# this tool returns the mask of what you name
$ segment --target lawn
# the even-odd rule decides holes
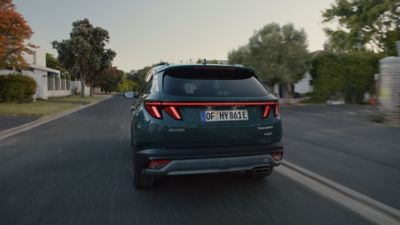
[[[40,116],[44,116],[58,113],[64,111],[68,110],[85,105],[97,100],[104,98],[104,96],[99,96],[80,98],[80,96],[71,96],[69,97],[50,98],[47,100],[37,100],[36,102],[28,103],[0,103],[0,115],[23,115]]]

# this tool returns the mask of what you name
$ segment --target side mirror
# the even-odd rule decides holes
[[[137,93],[133,91],[127,91],[129,92],[125,92],[124,95],[125,98],[130,99],[137,98]]]

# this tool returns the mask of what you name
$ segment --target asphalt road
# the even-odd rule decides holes
[[[40,117],[32,116],[12,116],[0,115],[0,132],[8,129],[22,125],[26,123],[34,121],[38,119]]]
[[[118,96],[94,106],[1,141],[0,146],[0,225],[27,224],[43,225],[112,224],[274,224],[369,224],[366,220],[282,175],[276,173],[264,181],[255,181],[247,179],[239,174],[226,174],[170,177],[160,180],[153,189],[142,191],[134,190],[131,185],[132,172],[129,132],[129,101]],[[297,161],[304,165],[319,163],[323,169],[325,161],[318,161],[323,157],[312,153],[301,154],[299,146],[307,153],[309,142],[288,138],[296,133],[293,129],[295,123],[287,111],[286,122],[288,135],[285,139],[288,143],[286,157],[292,161]],[[298,129],[304,130],[302,122]],[[330,173],[320,169],[325,175]],[[297,157],[306,158],[298,161]]]
[[[284,141],[286,153],[285,159],[348,187],[394,208],[400,209],[400,128],[371,122],[364,117],[359,116],[366,107],[360,106],[330,106],[309,105],[282,108],[282,113],[284,128]]]

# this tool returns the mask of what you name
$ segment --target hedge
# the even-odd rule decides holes
[[[16,102],[23,102],[32,101],[32,98],[36,91],[37,85],[34,79],[30,77],[24,75],[18,74],[10,74],[8,75],[0,75],[0,101],[5,102],[13,101]]]
[[[380,55],[369,52],[353,52],[340,54],[330,53],[324,53],[313,59],[311,74],[313,78],[314,93],[312,98],[316,101],[323,102],[329,99],[343,97],[347,103],[363,103],[365,93],[375,94],[373,86],[374,84],[374,74],[379,73],[379,61]]]

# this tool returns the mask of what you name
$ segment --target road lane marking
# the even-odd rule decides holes
[[[292,179],[335,202],[336,202],[376,224],[389,225],[393,225],[400,224],[400,211],[396,209],[375,200],[369,197],[319,175],[294,164],[284,160],[281,166],[276,168],[277,172]]]

